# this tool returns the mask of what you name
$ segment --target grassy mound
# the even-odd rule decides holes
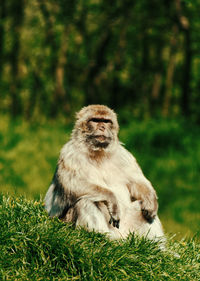
[[[169,241],[168,251],[161,251],[156,243],[130,235],[128,239],[124,241],[110,241],[103,235],[81,229],[76,229],[71,225],[65,224],[56,219],[52,219],[48,218],[41,201],[32,201],[27,199],[10,197],[1,195],[0,200],[0,279],[3,280],[200,280],[200,246],[195,238],[178,242]],[[173,252],[179,253],[180,258],[176,257]]]

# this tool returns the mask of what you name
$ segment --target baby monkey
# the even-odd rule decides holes
[[[80,225],[90,230],[94,230],[103,233],[107,233],[112,239],[125,238],[130,232],[134,232],[140,235],[145,235],[151,239],[155,239],[164,235],[160,221],[157,214],[158,209],[157,196],[155,191],[150,182],[146,179],[133,155],[124,148],[118,139],[119,126],[115,112],[106,106],[102,105],[90,105],[82,108],[77,114],[75,125],[71,135],[71,139],[64,146],[61,151],[54,177],[45,197],[45,207],[50,216],[56,216],[67,222],[73,222],[76,226]]]

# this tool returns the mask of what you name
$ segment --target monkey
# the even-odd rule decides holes
[[[84,227],[89,230],[105,233],[112,239],[126,238],[131,233],[135,233],[140,236],[145,236],[150,239],[157,239],[164,236],[162,225],[158,216],[158,200],[156,192],[149,180],[144,175],[134,156],[129,152],[119,140],[118,136],[119,126],[116,113],[111,109],[104,105],[88,105],[80,110],[76,115],[76,122],[72,131],[70,140],[65,144],[61,150],[54,176],[45,197],[45,207],[50,217],[57,217],[63,221],[72,223],[76,226]]]

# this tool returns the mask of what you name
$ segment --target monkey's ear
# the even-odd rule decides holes
[[[64,193],[64,189],[61,187],[60,187],[58,183],[55,179],[55,176],[53,180],[53,181],[48,190],[44,200],[45,202],[45,208],[50,216],[52,217],[56,216],[57,217],[61,217],[66,210],[68,210],[69,207],[67,203],[66,197]]]

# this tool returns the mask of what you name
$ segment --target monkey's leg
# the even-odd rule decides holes
[[[155,191],[151,185],[148,181],[145,183],[139,183],[133,182],[127,185],[128,188],[131,195],[132,202],[133,201],[138,200],[140,201],[143,217],[150,223],[152,223],[157,214],[158,207],[157,196]]]
[[[90,200],[86,198],[82,198],[76,203],[75,207],[77,216],[76,225],[79,225],[85,227],[90,230],[94,230],[98,232],[105,233],[109,233],[109,228],[106,216],[105,215],[98,206],[98,203],[93,202]]]
[[[109,213],[109,218],[107,222],[109,221],[110,225],[112,225],[117,228],[119,228],[120,222],[120,210],[117,199],[113,192],[112,192],[107,189],[94,185],[92,185],[86,194],[79,197],[78,201],[87,200],[84,202],[91,202],[96,205],[99,209],[103,209],[102,212],[105,213]]]
[[[157,215],[152,223],[144,222],[136,231],[139,235],[144,236],[145,236],[150,239],[157,240],[164,236],[164,235],[161,223],[158,217]]]
[[[149,224],[149,222],[147,225],[143,225],[139,231],[139,234],[143,236],[146,236],[148,239],[153,240],[159,242],[159,246],[161,250],[165,250],[166,248],[166,238],[165,238],[162,226],[158,216],[156,216],[153,222],[154,223]]]
[[[122,216],[125,219],[121,219],[121,221],[120,230],[123,235],[123,237],[125,237],[131,232],[138,234],[136,235],[147,237],[148,239],[160,241],[164,241],[164,234],[161,223],[158,217],[159,216],[156,216],[153,222],[149,223],[143,216],[141,209],[140,201],[136,201],[131,203],[126,206],[124,206]]]

